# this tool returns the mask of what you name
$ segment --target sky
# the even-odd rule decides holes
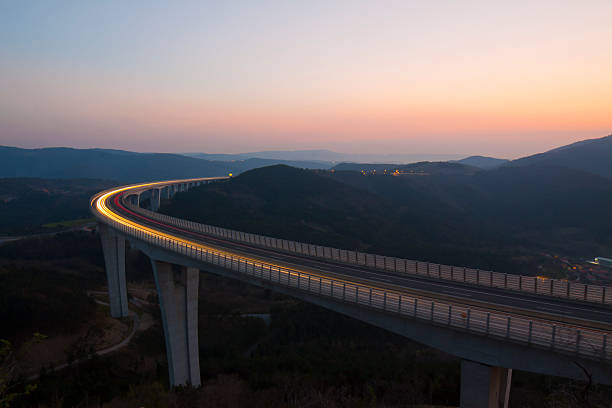
[[[5,0],[0,3],[0,144],[29,148],[55,146],[115,148],[139,151],[232,153],[265,150],[328,149],[349,153],[395,153],[482,154],[513,159],[583,139],[612,134],[612,1],[468,1],[339,1],[173,1]]]

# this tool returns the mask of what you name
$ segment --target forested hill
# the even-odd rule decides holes
[[[612,135],[600,138],[584,140],[579,142],[564,146],[542,153],[526,157],[512,161],[510,165],[515,166],[541,165],[552,166],[561,166],[589,172],[610,178],[612,178]]]
[[[252,231],[272,235],[280,233],[304,240],[326,240],[340,244],[344,242],[350,246],[360,245],[360,238],[364,230],[370,230],[385,222],[383,218],[385,213],[392,210],[392,202],[381,197],[326,176],[327,172],[311,171],[279,165],[248,171],[226,182],[210,184],[208,188],[195,188],[186,194],[178,193],[170,203],[166,202],[163,211],[176,215],[184,215],[191,219],[202,221],[237,229],[247,227]]]
[[[453,175],[460,174],[472,174],[482,169],[477,167],[456,162],[441,161],[437,162],[424,161],[420,162],[407,164],[357,163],[340,163],[332,168],[336,171],[356,171],[369,173],[390,174],[395,172],[404,173],[411,173],[424,175],[439,174]]]
[[[163,206],[162,212],[206,223],[262,234],[353,249],[357,248],[390,255],[462,265],[470,265],[504,271],[523,267],[521,257],[548,250],[581,255],[597,253],[603,248],[612,249],[612,180],[565,168],[541,167],[501,168],[472,174],[416,176],[365,176],[357,172],[305,171],[282,166],[274,166],[247,172],[227,182],[204,186],[181,194]]]
[[[68,221],[92,217],[89,211],[89,198],[97,192],[116,185],[116,182],[90,179],[63,179],[59,180],[28,178],[11,178],[9,179],[0,179],[0,235],[17,235],[50,231],[54,229],[41,226],[45,224]]]

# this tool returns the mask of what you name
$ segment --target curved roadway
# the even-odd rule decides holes
[[[91,204],[101,213],[107,217],[143,231],[153,231],[166,237],[235,255],[256,259],[257,261],[344,281],[381,289],[388,289],[431,299],[444,299],[453,303],[476,306],[509,314],[529,316],[532,320],[542,320],[554,322],[562,322],[562,325],[612,331],[612,308],[604,305],[589,304],[558,298],[473,285],[452,281],[446,281],[417,276],[403,276],[363,267],[297,255],[226,240],[164,223],[150,218],[125,206],[121,198],[132,190],[160,186],[159,183],[145,183],[111,190],[95,197]]]

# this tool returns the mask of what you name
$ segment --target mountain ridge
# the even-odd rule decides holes
[[[508,166],[543,165],[565,167],[588,172],[609,178],[612,178],[612,134],[601,138],[583,140],[567,145],[558,147],[548,151],[528,156],[514,160],[507,164]]]

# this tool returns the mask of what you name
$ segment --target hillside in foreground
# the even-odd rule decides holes
[[[227,182],[204,186],[176,196],[174,200],[164,204],[162,211],[171,215],[249,232],[415,259],[505,271],[534,273],[534,264],[527,260],[544,250],[586,257],[612,248],[612,241],[608,232],[612,226],[612,181],[586,173],[564,168],[540,167],[503,168],[471,174],[416,176],[366,176],[352,171],[305,171],[282,166],[275,166],[247,172]]]

